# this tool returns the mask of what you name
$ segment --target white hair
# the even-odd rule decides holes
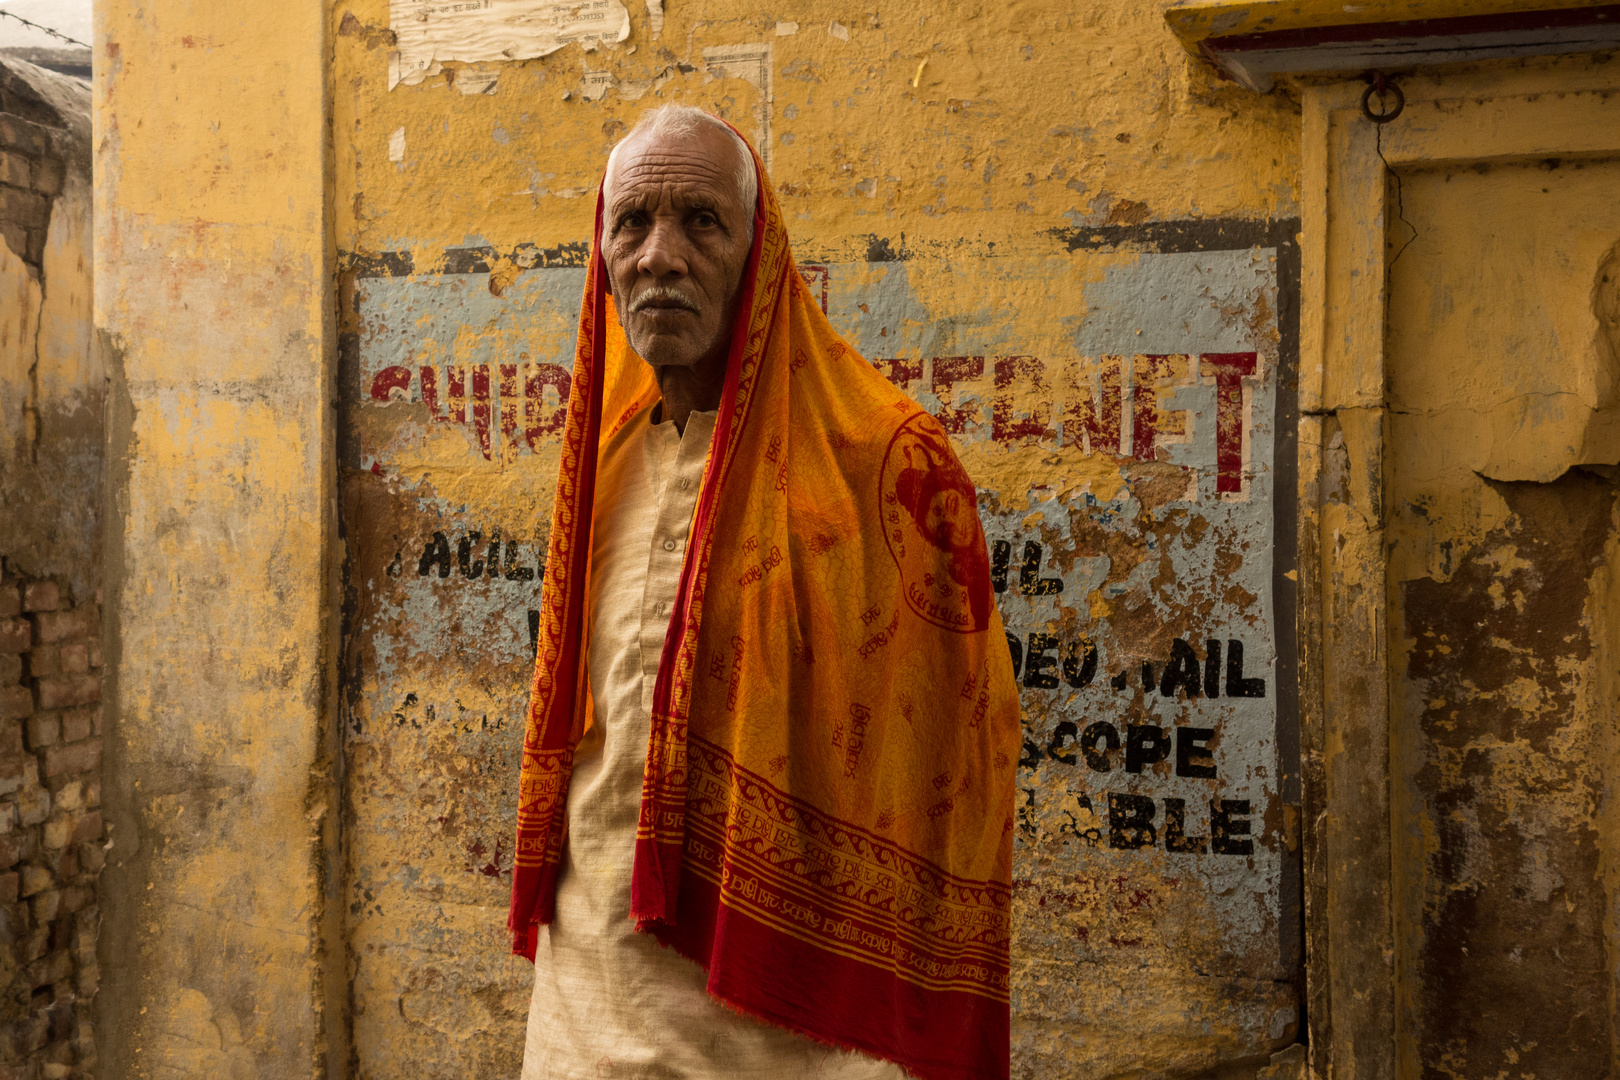
[[[614,146],[610,154],[602,183],[603,206],[611,211],[612,191],[618,155],[623,147],[638,137],[667,135],[690,136],[697,134],[700,125],[708,125],[722,131],[730,137],[738,156],[734,176],[740,201],[746,216],[748,243],[752,242],[753,225],[758,186],[753,155],[745,141],[724,121],[698,108],[673,102],[643,114],[629,133]],[[605,249],[611,222],[610,218],[603,221],[602,245]]]

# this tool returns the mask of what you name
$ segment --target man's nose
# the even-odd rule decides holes
[[[655,223],[648,234],[637,266],[638,272],[658,278],[669,276],[685,276],[688,272],[684,240],[678,223],[661,221]]]

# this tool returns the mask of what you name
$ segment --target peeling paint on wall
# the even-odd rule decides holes
[[[1611,341],[1620,217],[1612,197],[1620,172],[1612,161],[1544,161],[1424,171],[1403,177],[1403,218],[1389,226],[1407,248],[1390,270],[1389,411],[1385,475],[1388,521],[1394,863],[1404,1057],[1449,1075],[1604,1075],[1612,1062],[1612,786],[1616,537],[1620,529],[1614,411],[1619,374]],[[1531,984],[1539,1006],[1526,1011],[1520,1002]]]
[[[801,272],[843,335],[938,418],[978,482],[995,586],[1023,690],[1025,729],[1016,873],[1018,930],[1015,993],[1023,1067],[1039,1068],[1041,1038],[1067,1040],[1078,1059],[1104,1063],[1113,1052],[1085,1050],[1144,995],[1172,993],[1181,1009],[1134,1044],[1168,1068],[1189,1059],[1189,1023],[1208,1029],[1231,1054],[1266,1054],[1296,1033],[1297,901],[1282,888],[1290,846],[1277,739],[1277,610],[1274,589],[1275,421],[1282,361],[1277,246],[981,262],[996,287],[978,303],[961,293],[947,267],[929,259],[805,265]],[[363,557],[352,570],[350,754],[359,874],[351,884],[356,943],[370,953],[404,921],[461,922],[422,898],[465,891],[452,877],[422,876],[413,859],[369,857],[373,837],[452,836],[464,851],[462,874],[505,880],[509,788],[488,783],[515,763],[543,565],[540,503],[497,512],[423,481],[427,469],[490,477],[514,492],[550,484],[565,407],[583,268],[523,270],[502,287],[484,273],[362,277],[354,282],[356,381],[348,390],[356,436],[347,512]],[[1073,1013],[1082,986],[1102,979],[1116,1015]],[[459,763],[429,798],[422,773],[397,774],[398,762]],[[486,988],[521,1012],[521,981],[511,972]],[[385,1060],[407,1061],[405,1031],[376,1040]],[[1036,330],[1021,306],[1069,313]],[[377,966],[361,957],[362,986]]]
[[[541,571],[596,184],[608,150],[644,109],[675,99],[715,110],[760,143],[785,208],[802,274],[836,326],[861,353],[942,421],[975,480],[1025,704],[1014,1067],[1017,1076],[1187,1075],[1266,1057],[1296,1036],[1298,939],[1291,720],[1292,353],[1297,118],[1263,104],[1264,119],[1236,121],[1235,103],[1180,51],[1156,8],[1040,13],[987,34],[979,14],[756,12],[737,5],[631,14],[631,35],[618,46],[499,64],[498,93],[444,94],[471,69],[453,63],[389,94],[383,3],[340,3],[334,128],[339,146],[344,521],[347,556],[344,677],[350,949],[354,966],[356,1075],[516,1075],[530,974],[504,945],[516,757]],[[385,161],[389,131],[409,128],[403,161]]]
[[[576,42],[588,49],[606,43],[620,43],[628,37],[630,29],[628,12],[621,0],[590,0],[560,3],[549,0],[390,0],[390,23],[398,48],[390,57],[390,85],[418,85],[430,74],[438,74],[443,61],[506,61],[543,57]]]

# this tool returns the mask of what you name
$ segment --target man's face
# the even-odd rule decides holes
[[[619,148],[606,215],[604,252],[614,302],[631,347],[653,367],[692,367],[706,361],[723,362],[729,343],[743,270],[748,259],[752,208],[741,205],[735,178],[738,152],[734,139],[706,124],[690,135],[648,135]]]

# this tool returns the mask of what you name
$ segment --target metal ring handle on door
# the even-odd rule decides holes
[[[1366,118],[1377,124],[1384,124],[1392,121],[1403,113],[1405,103],[1404,94],[1397,85],[1381,77],[1368,86],[1361,99],[1361,110]],[[1371,107],[1371,99],[1376,92],[1381,99],[1389,95],[1394,96],[1394,107],[1387,111],[1375,113]]]

